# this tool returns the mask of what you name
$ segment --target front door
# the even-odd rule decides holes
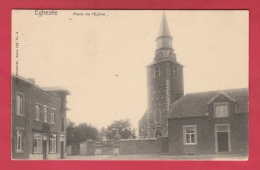
[[[229,150],[228,134],[228,132],[217,132],[217,136],[218,148],[218,152],[228,152]]]
[[[47,158],[47,140],[43,140],[43,159],[46,160]]]
[[[64,159],[64,143],[65,142],[61,141],[61,159]]]
[[[229,126],[227,125],[217,125],[215,126],[216,140],[216,151],[220,153],[223,152],[229,152],[230,150],[229,132]]]
[[[43,159],[46,160],[47,158],[47,135],[43,135]]]
[[[155,133],[155,137],[158,138],[158,137],[162,137],[162,131],[159,129],[157,129]]]
[[[65,137],[64,136],[60,136],[60,141],[61,143],[60,147],[61,145],[61,159],[64,159],[65,158],[64,147]]]

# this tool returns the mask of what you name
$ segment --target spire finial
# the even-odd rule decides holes
[[[160,28],[158,38],[163,36],[167,36],[171,37],[169,30],[167,21],[164,9],[163,11],[163,15],[162,16]]]

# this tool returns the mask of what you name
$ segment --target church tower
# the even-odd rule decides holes
[[[183,66],[177,61],[176,56],[172,47],[172,37],[170,33],[166,17],[164,11],[163,13],[158,37],[156,39],[156,45],[155,55],[152,63],[146,67],[147,69],[147,77],[148,99],[148,107],[145,113],[139,122],[139,136],[151,138],[154,138],[168,135],[168,126],[167,122],[169,110],[172,103],[179,99],[184,95],[183,84]]]

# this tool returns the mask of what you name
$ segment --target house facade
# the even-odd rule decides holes
[[[234,90],[213,91],[209,92],[193,93],[187,94],[179,100],[172,104],[168,121],[168,127],[169,153],[173,155],[223,155],[236,154],[248,154],[248,89],[232,89]]]
[[[26,79],[20,76],[13,75],[12,78],[12,159],[61,159],[65,157],[66,127],[66,113],[67,109],[66,104],[66,96],[69,95],[69,91],[65,89],[52,87],[48,88],[41,87],[36,84],[34,79]]]

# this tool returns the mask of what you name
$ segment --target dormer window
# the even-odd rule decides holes
[[[176,67],[174,67],[173,74],[174,72],[174,77],[177,78],[178,76],[178,68]]]
[[[159,67],[155,67],[154,70],[154,78],[159,78],[160,76],[160,68]]]
[[[218,103],[214,105],[214,107],[215,117],[220,118],[224,117],[228,117],[229,116],[228,111],[228,103]]]

